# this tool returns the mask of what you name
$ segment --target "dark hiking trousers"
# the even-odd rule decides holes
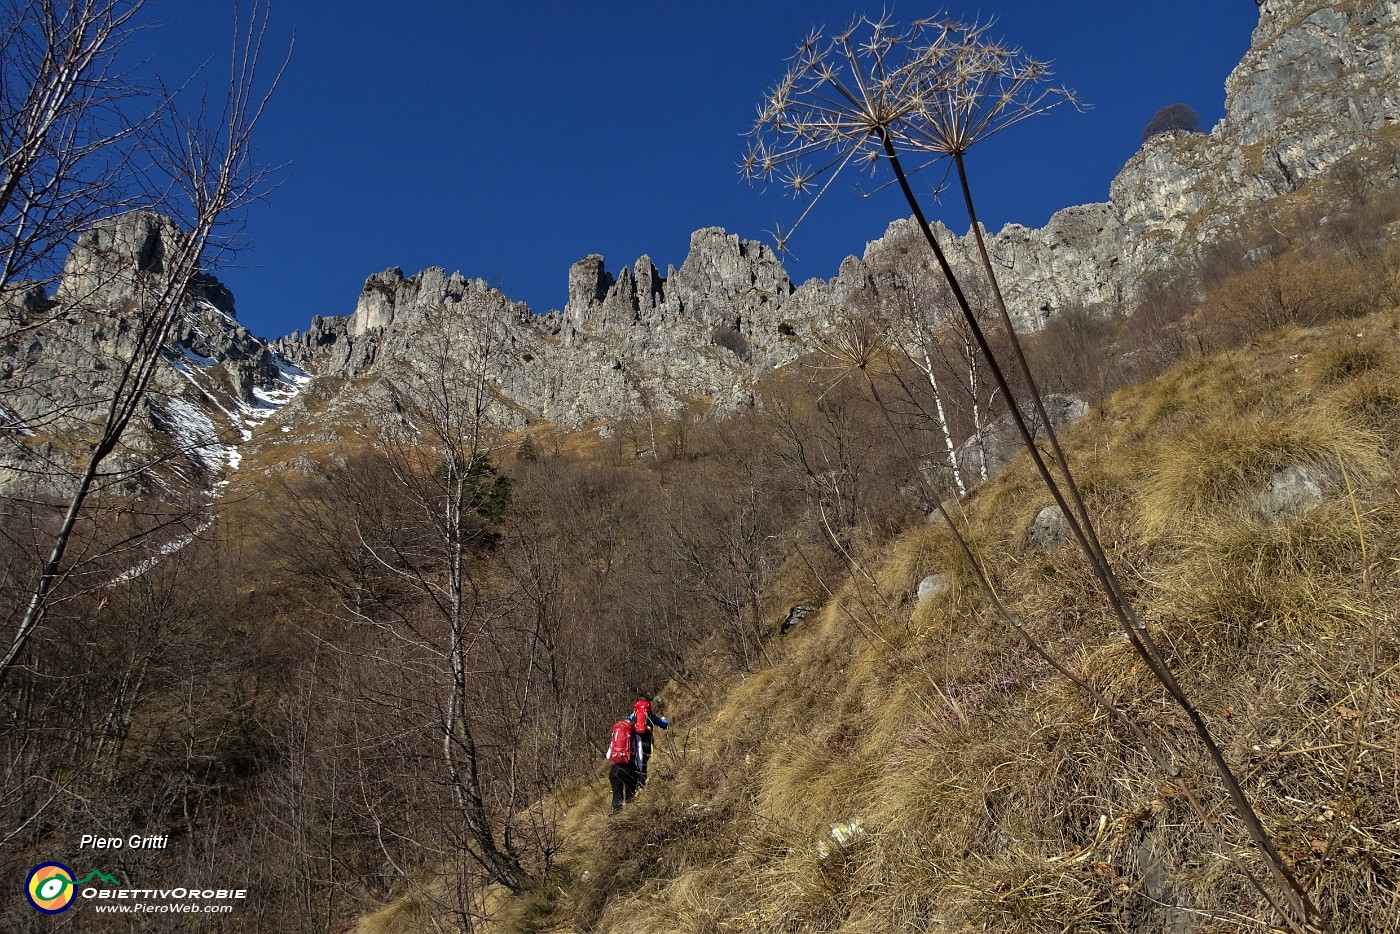
[[[612,808],[614,812],[620,810],[624,802],[629,800],[635,795],[638,785],[638,776],[636,771],[630,764],[619,763],[610,765],[609,778],[612,790]]]
[[[634,758],[636,762],[637,784],[638,788],[644,787],[647,780],[648,767],[652,752],[653,742],[651,731],[639,735],[634,746]]]

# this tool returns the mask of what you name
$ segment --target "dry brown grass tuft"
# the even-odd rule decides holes
[[[1248,376],[1234,358],[1224,355],[1213,355],[1189,360],[1149,383],[1123,390],[1113,398],[1112,417],[1118,422],[1117,445],[1132,447],[1172,429],[1184,421],[1189,422],[1199,418],[1203,410],[1220,403],[1230,388],[1248,384]]]
[[[1229,514],[1196,524],[1192,540],[1179,552],[1179,560],[1164,569],[1158,583],[1159,606],[1170,608],[1196,629],[1200,641],[1224,656],[1240,651],[1246,643],[1267,633],[1270,638],[1298,639],[1321,635],[1354,612],[1354,595],[1364,561],[1349,502],[1333,500],[1286,521],[1274,523]]]
[[[1313,384],[1323,388],[1337,385],[1362,376],[1394,370],[1395,360],[1389,348],[1377,342],[1367,342],[1359,343],[1353,340],[1345,340],[1340,343],[1327,344],[1308,358],[1306,368],[1308,377]]]
[[[1204,423],[1160,440],[1152,457],[1152,474],[1145,479],[1141,520],[1146,531],[1153,536],[1193,536],[1203,526],[1229,510],[1243,515],[1258,511],[1257,502],[1275,476],[1288,468],[1306,468],[1317,478],[1326,478],[1334,492],[1344,469],[1359,483],[1379,475],[1384,466],[1377,439],[1315,409],[1292,413],[1235,415],[1227,412],[1210,418]]]
[[[652,899],[653,915],[662,929],[679,934],[724,934],[734,928],[733,919],[744,908],[731,902],[734,880],[726,873],[713,870],[696,870],[685,873]]]
[[[395,900],[385,907],[358,920],[353,930],[354,934],[416,934],[433,929],[437,908],[430,899],[421,894],[411,893]]]
[[[1394,367],[1364,372],[1338,386],[1327,400],[1328,404],[1339,416],[1389,440],[1390,447],[1394,449],[1394,439],[1400,438],[1400,379],[1395,374]]]

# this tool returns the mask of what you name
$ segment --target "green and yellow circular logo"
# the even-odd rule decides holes
[[[40,912],[54,914],[61,912],[69,907],[75,896],[74,874],[68,867],[60,863],[51,862],[38,865],[31,870],[26,882],[26,894],[31,905]]]

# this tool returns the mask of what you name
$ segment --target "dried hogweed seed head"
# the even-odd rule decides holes
[[[808,195],[812,199],[780,241],[779,250],[844,168],[854,162],[873,171],[890,147],[897,153],[915,153],[928,157],[914,171],[942,158],[963,153],[976,142],[1026,118],[1063,103],[1079,104],[1069,90],[1045,86],[1049,68],[1015,49],[986,39],[989,23],[961,23],[936,14],[899,28],[886,13],[877,19],[862,18],[827,40],[818,29],[807,34],[789,60],[789,70],[764,100],[750,135],[754,140],[741,163],[741,174],[750,181],[777,181],[796,195]]]

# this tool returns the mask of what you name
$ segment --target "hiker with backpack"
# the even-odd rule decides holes
[[[610,764],[609,779],[612,790],[612,809],[615,813],[620,810],[623,804],[634,796],[638,787],[638,773],[636,767],[638,741],[631,720],[619,720],[612,727],[606,758]]]
[[[652,702],[645,698],[635,701],[633,713],[627,718],[635,732],[636,738],[634,757],[634,767],[637,774],[637,788],[640,789],[646,785],[648,765],[651,755],[654,733],[651,727],[658,727],[663,730],[669,729],[669,720],[664,717],[658,717],[651,711]]]

